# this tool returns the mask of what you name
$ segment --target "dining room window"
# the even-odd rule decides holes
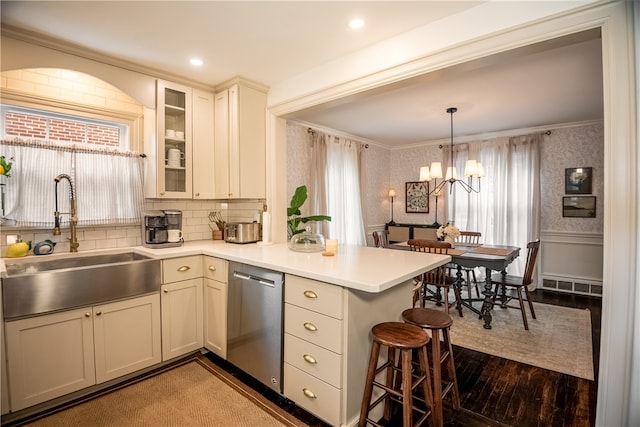
[[[456,184],[447,203],[448,218],[452,219],[460,230],[481,231],[483,243],[517,246],[526,250],[527,243],[538,238],[540,223],[540,136],[535,134],[523,136],[497,138],[489,142],[480,142],[470,143],[468,149],[456,152],[455,161],[458,170],[463,170],[470,151],[484,165],[486,176],[481,179],[481,188],[479,193],[468,193]],[[526,257],[520,255],[509,268],[510,274],[523,274]]]
[[[361,167],[363,152],[367,147],[362,143],[344,138],[327,135],[315,130],[312,134],[312,157],[310,195],[311,207],[316,214],[326,214],[332,217],[330,222],[324,221],[318,224],[321,233],[331,239],[336,239],[345,244],[366,245],[365,229],[362,211],[361,186]]]

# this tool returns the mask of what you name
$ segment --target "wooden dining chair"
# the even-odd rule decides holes
[[[525,329],[528,330],[528,324],[522,292],[523,287],[526,298],[533,319],[537,319],[535,313],[528,287],[533,282],[533,274],[540,244],[540,239],[527,243],[528,250],[524,276],[516,276],[500,273],[496,273],[491,276],[491,283],[495,286],[493,300],[495,303],[499,288],[501,288],[501,292],[500,296],[502,300],[501,308],[513,308],[520,309]],[[520,306],[513,306],[508,304],[514,297],[506,295],[506,289],[515,289],[518,301]]]
[[[477,298],[480,298],[480,292],[475,273],[475,268],[461,266],[461,270],[466,276],[466,280],[463,285],[467,287],[468,297],[470,300],[472,297],[472,282],[475,289]],[[456,244],[462,245],[467,244],[478,245],[482,234],[480,232],[468,231],[460,231],[460,235],[455,240]],[[456,263],[450,263],[448,266],[449,275],[455,276],[458,266]],[[470,281],[472,277],[473,282]]]
[[[389,246],[389,231],[387,230],[380,230],[378,231],[374,231],[373,234],[374,243],[375,247],[380,247],[385,248]]]
[[[446,313],[449,314],[449,310],[451,305],[455,304],[459,312],[460,317],[462,317],[462,311],[459,303],[460,299],[459,289],[455,286],[455,279],[447,274],[447,265],[445,264],[424,273],[420,276],[420,281],[414,289],[413,296],[413,306],[420,300],[420,307],[424,307],[427,300],[435,301],[438,306],[444,304]],[[447,254],[451,247],[450,243],[445,242],[420,239],[412,239],[407,242],[411,251],[439,254]],[[449,303],[449,291],[453,286],[455,299],[453,303]],[[429,286],[435,287],[435,290],[429,290]],[[442,295],[444,293],[444,302]]]

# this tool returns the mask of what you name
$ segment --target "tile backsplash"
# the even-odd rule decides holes
[[[190,241],[211,239],[212,235],[208,218],[209,212],[220,211],[224,220],[228,222],[246,222],[259,221],[265,200],[220,201],[216,200],[148,199],[145,202],[145,210],[154,210],[175,209],[183,212],[182,229],[185,241]],[[132,224],[119,226],[110,225],[106,226],[79,227],[77,231],[80,252],[99,249],[108,249],[142,245],[142,235],[141,224]],[[55,253],[69,252],[69,228],[61,228],[62,233],[58,236],[54,236],[51,229],[43,229],[8,227],[0,227],[0,249],[3,257],[7,249],[6,235],[19,235],[22,241],[31,241],[33,245],[41,241],[48,239],[56,243]],[[217,229],[214,223],[212,228]]]

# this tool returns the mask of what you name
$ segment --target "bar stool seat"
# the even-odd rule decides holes
[[[433,384],[434,390],[433,394],[434,406],[433,415],[434,425],[439,426],[443,426],[443,418],[442,401],[448,394],[452,394],[452,405],[455,410],[460,409],[460,401],[452,346],[450,338],[450,328],[453,323],[451,316],[441,311],[427,308],[414,308],[403,311],[402,316],[403,320],[408,323],[431,331],[431,344],[432,354],[431,358],[433,375]],[[448,375],[447,381],[443,381],[442,376],[442,365],[445,364]],[[442,333],[444,344],[441,349],[440,336],[440,331]]]
[[[432,414],[433,400],[426,347],[429,341],[429,336],[422,328],[402,322],[386,322],[375,325],[371,330],[373,339],[363,398],[360,415],[359,427],[363,427],[368,423],[376,426],[381,425],[369,417],[371,410],[384,401],[384,419],[388,423],[392,415],[391,402],[401,403],[403,410],[403,427],[413,426],[413,411],[418,412],[421,416],[415,425],[420,425]],[[387,347],[387,360],[379,367],[377,367],[381,346]],[[371,402],[374,387],[378,387],[384,391],[375,401]],[[412,352],[418,353],[418,363],[414,370],[412,364]],[[385,370],[385,383],[376,380],[376,376]],[[398,365],[395,360],[396,350],[400,351]],[[425,406],[416,406],[419,401]],[[421,391],[419,396],[415,391]]]

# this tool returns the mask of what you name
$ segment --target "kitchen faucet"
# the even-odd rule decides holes
[[[61,180],[65,179],[68,181],[70,189],[70,212],[68,213],[70,216],[70,231],[71,237],[67,238],[70,242],[70,253],[78,252],[79,243],[78,243],[76,230],[77,222],[76,205],[73,184],[69,175],[65,174],[60,174],[54,179],[55,183],[55,223],[53,231],[53,235],[61,235],[60,226],[60,216],[61,214],[58,210],[58,185]]]

